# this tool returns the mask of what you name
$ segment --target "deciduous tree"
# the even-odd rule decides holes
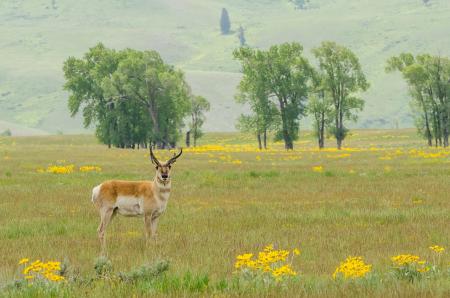
[[[190,110],[190,90],[184,79],[184,74],[163,61],[156,51],[140,51],[129,49],[118,51],[108,49],[101,44],[92,48],[80,59],[72,57],[68,58],[64,64],[64,73],[66,78],[65,89],[70,92],[69,101],[69,108],[73,116],[82,108],[85,127],[96,123],[96,134],[101,141],[111,146],[134,148],[135,146],[153,144],[161,148],[173,147],[180,135],[181,128],[184,124],[183,120]]]
[[[193,138],[193,144],[196,148],[197,139],[203,135],[201,128],[205,120],[205,115],[204,113],[210,111],[210,103],[204,97],[200,96],[191,96],[191,107],[190,111],[191,117],[191,121],[189,125],[190,131],[189,129],[189,133]]]
[[[449,146],[450,116],[450,59],[437,56],[432,56],[428,54],[419,55],[415,56],[410,53],[403,53],[390,58],[387,62],[386,71],[389,72],[397,71],[401,72],[408,85],[410,94],[413,100],[411,104],[415,112],[415,122],[418,130],[427,140],[429,146],[433,145],[433,138],[436,146]]]
[[[246,48],[240,48],[234,52],[235,58],[241,61],[242,66],[243,78],[240,85],[241,96],[244,96],[244,99],[256,103],[250,105],[255,115],[267,115],[274,119],[279,119],[280,123],[275,123],[276,131],[276,138],[284,141],[286,150],[293,149],[293,142],[298,138],[299,128],[299,120],[305,113],[305,105],[308,89],[308,84],[311,77],[312,69],[307,59],[303,57],[303,47],[297,43],[286,43],[279,45],[275,45],[271,47],[266,51]],[[261,118],[254,116],[255,121]],[[268,124],[264,120],[263,125]],[[276,113],[273,111],[276,106]]]
[[[325,91],[329,93],[333,103],[333,107],[334,125],[330,128],[336,139],[338,149],[342,148],[342,142],[345,138],[348,131],[344,122],[347,120],[357,121],[357,112],[362,110],[364,106],[364,100],[356,96],[361,92],[365,91],[370,87],[362,70],[357,56],[349,49],[334,42],[327,41],[322,43],[321,46],[313,50],[313,53],[318,60],[320,69],[324,75],[324,84]]]

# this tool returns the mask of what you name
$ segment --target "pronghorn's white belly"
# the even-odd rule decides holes
[[[140,216],[144,215],[144,202],[143,198],[134,197],[128,196],[119,196],[114,207],[117,208],[117,212],[122,215],[127,216]]]

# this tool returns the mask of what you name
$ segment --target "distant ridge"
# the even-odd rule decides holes
[[[273,44],[296,40],[305,46],[305,55],[312,59],[310,50],[324,40],[333,40],[349,47],[357,54],[371,84],[371,88],[363,96],[366,100],[366,106],[355,126],[362,128],[380,128],[413,127],[413,122],[408,103],[408,91],[399,74],[386,74],[383,69],[386,59],[403,51],[418,53],[427,52],[450,56],[450,39],[448,33],[450,14],[450,0],[431,0],[427,6],[420,0],[384,0],[370,1],[348,0],[310,0],[306,10],[296,9],[290,0],[271,1],[267,0],[229,1],[207,0],[186,1],[182,0],[116,0],[106,1],[36,0],[32,1],[4,0],[0,3],[0,78],[0,120],[36,129],[36,131],[74,133],[87,132],[83,129],[81,117],[71,119],[67,110],[67,94],[61,89],[64,82],[61,68],[64,60],[69,56],[80,56],[99,41],[109,47],[118,48],[156,49],[166,61],[184,70],[187,78],[195,93],[205,96],[213,104],[204,127],[208,131],[233,131],[235,119],[247,108],[234,103],[234,95],[240,75],[238,63],[232,59],[232,51],[240,44],[235,32],[240,25],[244,28],[246,41],[252,47],[266,48]],[[220,14],[223,7],[228,10],[231,22],[231,34],[221,35],[219,26]]]

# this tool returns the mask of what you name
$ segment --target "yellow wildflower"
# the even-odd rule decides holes
[[[341,263],[339,267],[338,266],[332,276],[335,280],[338,275],[343,275],[344,279],[351,278],[358,278],[363,277],[368,273],[371,271],[372,265],[368,264],[367,264],[363,261],[362,257],[353,257],[349,256],[345,261]]]
[[[315,172],[322,173],[324,170],[323,166],[315,166],[311,168],[313,169],[312,170]]]
[[[49,173],[62,174],[69,174],[73,172],[74,166],[72,163],[71,165],[63,166],[50,166],[47,168],[47,172]]]
[[[39,260],[36,260],[29,265],[23,270],[24,278],[28,280],[33,279],[37,277],[42,277],[50,281],[59,281],[64,280],[64,277],[59,275],[58,273],[61,269],[61,263],[57,261],[50,261],[45,263]],[[29,259],[22,259],[18,264],[25,264]]]
[[[291,264],[287,264],[285,263],[290,255],[294,256],[300,254],[300,250],[296,248],[291,252],[283,249],[275,250],[273,244],[269,244],[262,250],[264,251],[259,252],[256,258],[252,253],[248,253],[236,256],[236,261],[234,266],[236,269],[243,268],[248,269],[256,273],[264,274],[268,274],[273,277],[274,277],[276,281],[280,281],[285,276],[293,276],[297,274],[291,267]]]
[[[102,168],[97,166],[83,166],[79,168],[79,171],[82,172],[101,172],[102,170]]]
[[[429,271],[430,269],[430,267],[426,267],[422,268],[418,268],[417,271],[417,272],[424,273]]]
[[[437,253],[442,253],[445,249],[444,247],[437,245],[433,245],[435,246],[431,246],[428,248]]]
[[[402,266],[418,262],[420,259],[420,257],[415,255],[405,254],[404,255],[400,255],[392,257],[391,258],[392,262],[397,265],[400,266]]]

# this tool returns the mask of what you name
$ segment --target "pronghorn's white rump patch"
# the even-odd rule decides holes
[[[143,215],[144,213],[144,207],[143,198],[141,198],[130,196],[118,196],[115,206],[116,207],[119,214],[126,216],[136,216]]]
[[[101,184],[96,186],[95,186],[92,191],[92,197],[91,199],[93,204],[98,197],[101,189]]]

